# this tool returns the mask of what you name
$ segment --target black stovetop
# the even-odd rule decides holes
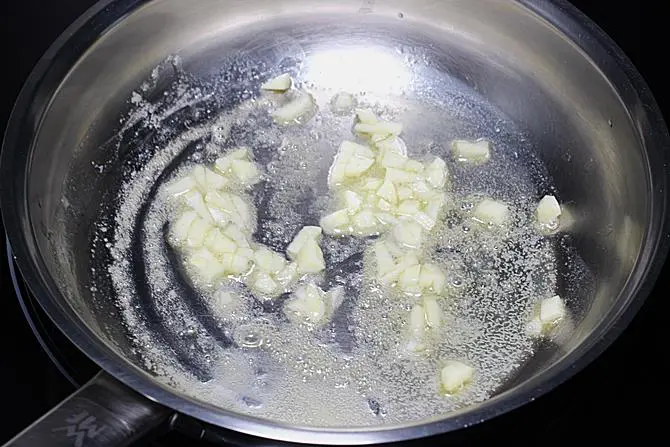
[[[432,439],[437,445],[485,445],[503,443],[555,445],[582,441],[586,436],[602,443],[618,440],[624,433],[635,431],[644,444],[644,436],[657,434],[663,437],[662,414],[656,407],[664,408],[669,370],[663,341],[667,339],[662,290],[670,265],[665,266],[655,291],[630,326],[602,356],[571,380],[545,396],[515,411],[480,425],[443,437]],[[3,402],[10,410],[6,411],[0,424],[1,444],[75,389],[75,384],[83,382],[96,371],[95,367],[63,338],[24,291],[21,299],[16,296],[3,246],[0,265],[0,284],[3,320],[0,325],[0,382],[4,385]],[[3,36],[3,95],[0,101],[0,122],[3,130],[14,99],[36,61],[62,30],[95,0],[5,0],[0,8]],[[670,73],[659,61],[667,58],[665,28],[670,15],[661,10],[662,2],[654,0],[620,3],[585,0],[572,1],[610,34],[637,66],[650,86],[665,114],[666,122],[670,122],[670,90],[666,83]],[[173,432],[157,434],[152,441],[143,441],[142,445],[172,446],[181,445],[201,445],[185,435]],[[31,315],[30,325],[23,312]],[[51,356],[47,354],[41,343],[47,346]],[[33,329],[42,335],[39,341]]]

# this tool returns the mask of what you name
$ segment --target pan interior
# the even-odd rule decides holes
[[[639,252],[647,216],[645,162],[641,145],[616,92],[589,60],[559,32],[518,4],[442,2],[438,14],[432,2],[392,3],[365,12],[344,2],[302,11],[300,2],[265,19],[273,7],[263,2],[245,2],[245,11],[206,1],[188,10],[175,1],[163,0],[142,7],[106,32],[77,63],[59,88],[42,123],[34,149],[29,191],[31,219],[41,253],[58,287],[82,320],[125,358],[183,394],[230,411],[300,426],[371,426],[412,422],[471,407],[538,374],[579,345],[612,309]],[[447,160],[452,179],[453,209],[435,235],[435,260],[446,268],[453,296],[442,303],[446,321],[429,359],[403,353],[402,330],[409,306],[390,298],[364,280],[366,240],[325,237],[322,244],[328,265],[323,285],[344,285],[346,301],[323,330],[307,332],[288,323],[281,312],[282,299],[261,304],[240,287],[246,311],[234,316],[221,311],[214,299],[192,288],[164,239],[167,205],[156,195],[159,187],[186,166],[211,160],[233,146],[250,146],[268,178],[251,192],[259,213],[256,240],[282,253],[301,225],[316,225],[326,206],[328,168],[340,141],[351,137],[352,118],[332,114],[327,101],[340,90],[354,94],[360,103],[403,122],[409,151],[414,156],[440,156]],[[305,125],[280,128],[272,123],[258,89],[261,81],[285,71],[315,97],[320,111]],[[463,213],[483,195],[506,201],[514,210],[514,227],[500,237],[473,231]],[[557,294],[564,297],[571,317],[551,339],[537,343],[523,331],[536,301]],[[537,235],[528,219],[543,194],[556,194],[574,220],[570,229],[552,237]],[[474,384],[453,397],[440,396],[437,383],[440,361],[458,359],[475,367]],[[460,166],[451,160],[450,143],[454,139],[487,138],[493,145],[492,161],[478,168]]]

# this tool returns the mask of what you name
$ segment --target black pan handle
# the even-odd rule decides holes
[[[158,426],[170,415],[172,411],[138,394],[104,372],[100,372],[87,383],[34,423],[8,442],[4,447],[121,447],[130,445]]]

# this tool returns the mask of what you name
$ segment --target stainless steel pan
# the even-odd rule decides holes
[[[602,352],[625,327],[650,291],[668,249],[668,133],[653,97],[629,61],[604,33],[565,1],[459,0],[440,1],[218,0],[178,1],[104,0],[75,22],[44,55],[24,86],[11,117],[1,153],[2,213],[8,238],[21,272],[38,300],[61,330],[105,371],[8,445],[126,445],[156,425],[173,410],[218,426],[278,440],[332,444],[377,443],[423,437],[479,423],[531,401],[569,378]],[[580,258],[580,269],[556,267],[558,292],[567,298],[573,318],[571,330],[552,342],[536,347],[534,356],[515,369],[487,400],[447,413],[401,422],[335,427],[266,419],[212,403],[176,380],[166,380],[161,356],[150,357],[151,348],[169,350],[172,359],[205,383],[215,375],[204,357],[207,347],[188,345],[174,313],[195,317],[191,330],[222,345],[230,343],[226,333],[191,306],[156,302],[147,289],[144,263],[138,261],[132,293],[122,299],[103,272],[107,262],[99,233],[101,219],[118,212],[118,193],[130,170],[142,167],[147,143],[159,151],[173,143],[192,155],[199,143],[190,133],[214,117],[257,95],[260,81],[281,70],[291,71],[299,82],[323,91],[352,90],[390,101],[433,101],[445,110],[444,136],[486,131],[494,141],[514,152],[520,167],[542,166],[543,178],[570,207],[574,220],[567,242],[556,247],[557,259]],[[161,119],[151,127],[137,104],[154,104]],[[528,174],[520,170],[517,176],[499,177],[498,187],[513,186]],[[413,114],[416,127],[433,115],[419,108]],[[110,233],[110,243],[124,235]],[[130,310],[139,318],[132,325]],[[146,334],[156,338],[143,343]]]

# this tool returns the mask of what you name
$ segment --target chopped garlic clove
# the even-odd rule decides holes
[[[416,223],[406,220],[402,220],[393,228],[392,232],[393,238],[400,244],[406,247],[416,249],[420,248],[422,239],[422,227]]]
[[[436,224],[436,221],[432,217],[427,214],[420,211],[415,213],[412,217],[419,225],[427,231],[432,230]]]
[[[347,177],[357,177],[370,168],[374,162],[374,155],[372,151],[365,146],[346,140],[341,143],[337,153],[329,171],[328,183],[329,187],[333,188],[344,182]]]
[[[445,199],[444,195],[440,194],[433,197],[429,200],[426,206],[425,211],[426,215],[428,215],[433,221],[437,221],[439,217],[440,212],[444,204]]]
[[[376,193],[370,192],[365,195],[364,200],[365,205],[375,205],[378,201],[378,197]]]
[[[306,92],[300,92],[294,99],[274,111],[272,115],[275,121],[279,124],[299,123],[301,120],[305,121],[313,115],[316,110],[316,105],[313,96]]]
[[[267,81],[261,85],[261,89],[270,91],[279,92],[284,92],[290,89],[292,84],[292,78],[288,73],[284,73],[271,79]]]
[[[372,124],[360,122],[354,125],[354,132],[361,134],[385,136],[391,135],[396,136],[400,135],[402,133],[403,127],[401,123],[389,122],[379,122]]]
[[[245,186],[251,186],[259,182],[261,177],[260,172],[257,167],[253,162],[245,160],[232,160],[230,164],[232,172],[240,183]]]
[[[248,273],[251,267],[252,258],[248,256],[240,254],[240,249],[232,257],[230,264],[229,271],[234,274],[242,275]]]
[[[544,299],[538,303],[533,317],[526,325],[526,334],[531,337],[541,337],[547,335],[565,318],[567,311],[563,300],[557,295],[550,298]]]
[[[423,200],[427,200],[435,196],[436,194],[435,190],[430,186],[423,180],[418,180],[412,184],[411,188],[414,195],[419,199]]]
[[[461,390],[467,385],[472,382],[474,372],[473,368],[459,361],[450,360],[445,362],[440,374],[440,387],[442,392],[450,395],[456,393]]]
[[[209,212],[213,219],[213,224],[217,226],[222,228],[226,226],[230,222],[229,215],[221,210],[215,207],[208,205],[207,207]]]
[[[229,181],[224,177],[210,169],[206,169],[205,174],[205,178],[208,189],[222,189],[226,187]]]
[[[214,224],[220,227],[224,227],[231,221],[229,212],[223,210],[216,206],[206,202],[207,209],[212,217]]]
[[[352,218],[352,222],[355,229],[364,233],[367,233],[368,231],[376,229],[378,226],[378,222],[373,212],[369,210],[363,210],[358,213]]]
[[[387,240],[386,243],[389,251],[394,257],[401,258],[399,262],[403,262],[403,265],[412,265],[418,263],[418,259],[415,254],[416,253],[410,252],[408,253],[407,251],[391,241],[392,240]]]
[[[382,138],[381,140],[375,142],[375,145],[381,154],[385,154],[389,152],[393,153],[402,157],[403,161],[407,161],[407,148],[405,143],[400,137],[393,135]]]
[[[197,187],[197,183],[193,177],[189,176],[186,176],[168,184],[164,189],[165,193],[173,197],[177,197],[186,193]]]
[[[446,182],[447,176],[447,170],[445,161],[438,157],[432,163],[427,166],[425,173],[426,179],[431,186],[438,189],[443,188]]]
[[[345,168],[345,172],[344,173],[346,177],[357,177],[361,175],[369,169],[374,163],[374,159],[365,157],[364,156],[354,155],[349,160]]]
[[[319,325],[324,322],[328,310],[326,305],[323,291],[313,284],[309,283],[296,289],[293,293],[291,297],[286,303],[284,307],[284,313],[293,323],[306,323],[314,325]]]
[[[417,304],[412,307],[410,314],[409,321],[409,328],[412,333],[422,336],[425,330],[425,310],[423,306],[419,304]]]
[[[506,224],[509,219],[509,210],[506,204],[490,199],[485,199],[476,205],[473,214],[473,218],[480,223],[486,225],[492,225],[501,226]]]
[[[251,285],[252,289],[257,291],[264,295],[272,296],[277,293],[279,288],[279,284],[275,281],[269,273],[260,271],[254,275],[254,279]]]
[[[328,180],[328,184],[331,189],[341,184],[345,181],[346,175],[346,168],[349,158],[345,159],[338,154],[335,158],[334,161],[329,169]]]
[[[287,263],[282,255],[264,247],[261,247],[253,253],[253,259],[257,268],[264,272],[271,274],[276,274],[283,270]]]
[[[326,294],[326,299],[330,299],[330,305],[328,306],[332,312],[336,311],[340,306],[343,302],[345,298],[345,290],[343,286],[336,286],[329,290]]]
[[[387,150],[382,152],[380,163],[382,167],[387,168],[395,168],[399,169],[403,167],[407,161],[407,157],[395,152]]]
[[[334,113],[342,115],[350,113],[356,105],[356,100],[352,94],[344,92],[339,92],[330,100],[331,108]]]
[[[415,254],[411,253],[407,253],[399,259],[399,261],[393,269],[379,278],[380,282],[385,284],[389,284],[397,280],[401,274],[402,274],[408,269],[415,266],[419,266],[419,261]],[[387,245],[390,249],[391,244]]]
[[[207,191],[209,189],[207,185],[205,172],[207,168],[201,165],[197,165],[192,168],[191,172],[191,176],[197,183],[201,190]]]
[[[298,270],[303,273],[317,273],[325,269],[325,263],[322,250],[315,239],[309,239],[303,245],[297,255],[296,261],[298,266]]]
[[[223,156],[218,158],[215,162],[215,168],[224,175],[228,175],[231,171],[231,165],[233,161],[238,160],[246,160],[250,161],[250,156],[249,149],[245,147],[241,147],[230,151]]]
[[[298,270],[304,273],[317,273],[325,268],[325,263],[322,251],[318,244],[322,231],[321,227],[313,226],[304,226],[291,242],[287,248],[287,253],[290,259],[297,259]]]
[[[251,260],[253,260],[255,252],[253,249],[245,247],[240,247],[236,250],[236,254],[247,258]]]
[[[424,313],[425,317],[425,321],[429,328],[434,330],[440,326],[442,322],[442,312],[437,301],[434,297],[425,297],[423,301]]]
[[[566,316],[566,310],[565,305],[560,296],[556,295],[552,297],[542,300],[540,304],[539,317],[541,322],[546,325],[554,325]]]
[[[381,197],[377,202],[377,208],[382,211],[386,213],[390,212],[393,208],[393,205]],[[382,223],[384,223],[383,220],[382,218]],[[379,215],[376,216],[379,218]]]
[[[540,201],[536,209],[535,216],[539,224],[548,229],[557,229],[559,222],[558,220],[562,212],[561,207],[556,198],[552,195],[545,195]]]
[[[287,265],[278,273],[275,276],[276,281],[284,288],[288,288],[296,279],[298,275],[298,265],[296,262],[292,262]]]
[[[390,137],[393,137],[393,135],[381,134],[371,134],[367,136],[367,137],[370,143],[374,145],[379,142],[384,140]]]
[[[254,218],[250,207],[241,197],[235,194],[213,191],[209,191],[204,198],[208,208],[213,210],[218,219],[225,216],[225,220],[230,221],[243,228],[248,228],[253,226]]]
[[[388,178],[386,178],[380,188],[377,190],[376,195],[380,197],[393,205],[397,204],[398,200],[395,186],[393,184]]]
[[[201,190],[205,192],[213,189],[215,190],[224,188],[228,183],[227,179],[208,168],[200,165],[194,167],[191,173],[192,178],[194,178]]]
[[[408,159],[402,169],[403,169],[410,172],[417,173],[422,173],[425,169],[424,165],[420,162],[416,160],[414,160]]]
[[[190,228],[193,222],[199,218],[196,212],[192,211],[186,211],[179,216],[176,220],[172,222],[171,227],[171,235],[174,240],[179,243],[183,243],[187,240]]]
[[[291,242],[287,248],[287,254],[290,259],[295,259],[305,244],[310,240],[314,240],[318,241],[322,233],[322,228],[317,226],[304,226],[296,235]]]
[[[243,231],[235,224],[230,224],[223,229],[223,234],[227,236],[235,242],[239,247],[246,248],[250,247],[247,237]]]
[[[411,200],[406,200],[400,203],[397,210],[398,214],[406,216],[411,217],[418,213],[420,211],[421,205],[417,200],[413,200],[409,199]]]
[[[233,203],[233,211],[228,215],[231,222],[248,231],[252,225],[250,211],[244,202],[236,204],[231,198],[231,203]]]
[[[358,122],[368,124],[374,124],[378,122],[376,115],[371,110],[367,109],[356,109],[356,118]]]
[[[383,180],[378,178],[365,178],[362,182],[360,189],[363,191],[376,191],[382,186],[383,182]]]
[[[479,140],[474,142],[462,140],[456,140],[452,142],[452,150],[455,160],[462,163],[466,163],[479,164],[487,162],[490,158],[490,143],[485,140]]]
[[[212,222],[213,220],[211,215],[209,212],[202,195],[197,191],[189,191],[182,196],[186,204],[198,214],[200,218],[208,222]]]
[[[231,201],[234,207],[236,213],[239,218],[242,227],[247,228],[251,228],[254,226],[255,218],[252,208],[248,205],[246,201],[239,196],[231,193]],[[232,219],[234,223],[236,219]]]
[[[346,209],[336,211],[321,218],[319,223],[324,232],[328,234],[335,234],[339,233],[342,229],[346,227],[350,224],[348,210]]]
[[[379,142],[376,145],[380,152],[380,163],[383,168],[402,168],[408,161],[406,152],[406,148],[403,141],[396,137],[390,137],[394,139],[386,139]]]
[[[356,213],[361,207],[363,202],[360,196],[356,192],[348,190],[343,193],[343,200],[345,208],[352,214]]]
[[[408,350],[415,352],[420,351],[424,349],[423,341],[425,332],[425,310],[422,305],[417,304],[412,307],[408,320],[408,338],[409,338],[407,346]]]
[[[409,267],[404,270],[400,275],[398,280],[398,284],[401,290],[408,293],[417,293],[421,291],[419,283],[420,276],[421,270],[421,265],[417,264]]]
[[[380,213],[375,213],[375,216],[379,223],[385,226],[389,226],[397,224],[400,221],[397,218],[389,213],[382,212]]]
[[[401,201],[407,200],[413,198],[413,190],[408,187],[404,186],[400,186],[397,190],[398,194],[398,199]]]
[[[187,263],[193,267],[197,276],[198,276],[207,283],[211,283],[221,278],[225,273],[225,267],[210,251],[205,248],[201,248],[191,253],[187,258]]]
[[[402,169],[394,168],[386,168],[386,178],[396,184],[403,184],[410,183],[414,182],[417,178],[416,173],[406,171]]]
[[[387,243],[382,241],[375,244],[374,247],[375,258],[377,266],[377,275],[379,279],[384,275],[392,271],[395,267],[395,263],[392,255],[391,254]]]
[[[434,264],[427,263],[422,265],[419,284],[422,289],[431,291],[437,294],[441,293],[444,289],[446,284],[446,276],[440,267]]]
[[[186,245],[189,247],[195,248],[203,246],[205,241],[206,237],[212,228],[212,224],[200,218],[196,218],[192,223],[189,228],[188,233],[186,240]]]
[[[205,247],[209,249],[213,253],[219,255],[226,253],[234,253],[238,248],[234,241],[228,237],[223,234],[220,229],[216,228],[210,230],[205,239],[204,242]]]
[[[235,207],[231,200],[231,196],[227,193],[214,191],[208,191],[204,198],[204,200],[209,207],[213,207],[219,210],[228,216],[230,216],[234,211]]]

